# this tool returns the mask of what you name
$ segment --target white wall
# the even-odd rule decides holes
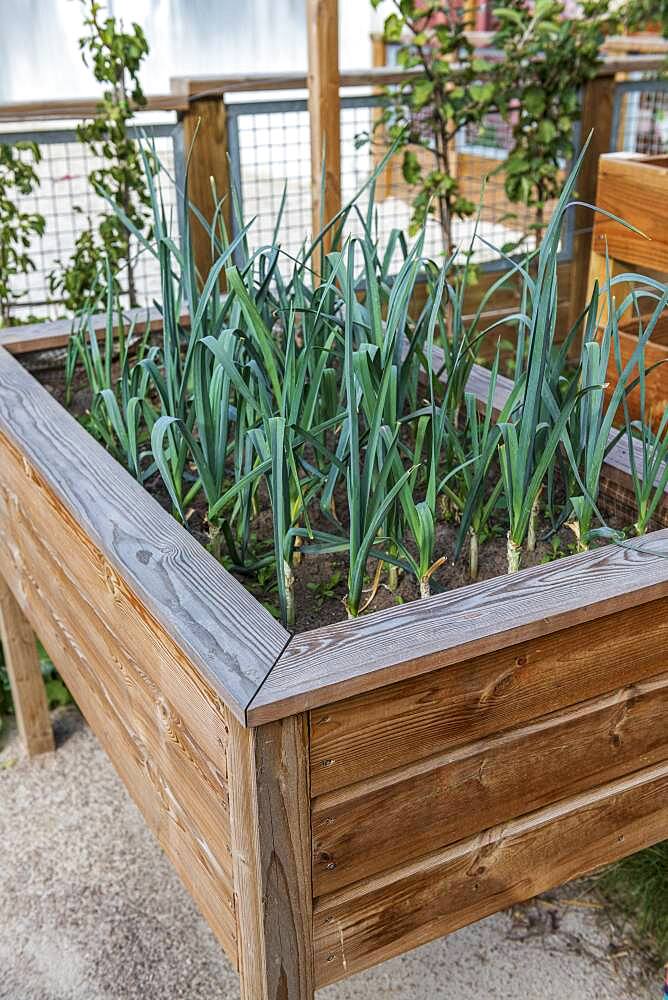
[[[112,0],[113,14],[127,22],[136,21],[145,29],[151,48],[141,79],[147,93],[166,92],[170,75],[298,70],[306,67],[305,0]],[[94,81],[81,60],[77,40],[81,32],[82,6],[78,0],[0,0],[0,102],[89,95],[95,92]],[[376,18],[368,0],[339,0],[341,28],[341,67],[360,68],[370,65],[370,29]]]

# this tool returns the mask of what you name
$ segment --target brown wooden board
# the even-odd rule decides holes
[[[362,617],[320,628],[295,636],[252,701],[247,712],[250,725],[305,709],[328,705],[363,692],[501,650],[641,605],[668,594],[668,530],[664,529],[640,538],[565,558]]]
[[[411,864],[367,880],[316,901],[314,914],[316,987],[320,987],[406,951],[663,839],[668,828],[668,763],[664,763],[482,833]]]
[[[15,716],[20,737],[30,757],[54,750],[54,740],[35,636],[29,623],[8,586],[0,574],[0,639],[10,686]]]
[[[247,705],[290,636],[273,618],[232,576],[163,509],[6,351],[0,350],[0,429],[7,452],[25,464],[28,476],[38,484],[53,512],[49,519],[71,518],[80,530],[82,541],[96,549],[110,579],[115,580],[146,617],[157,636],[168,635],[206,683],[243,723]],[[39,528],[48,534],[49,520]],[[0,482],[6,482],[3,465]],[[24,491],[17,486],[19,501]]]
[[[230,777],[230,795],[235,871],[235,890],[242,1000],[313,1000],[312,893],[311,886],[309,785],[308,781],[307,722],[305,716],[297,716],[255,729],[243,729],[234,719],[231,724],[229,757]]]
[[[513,729],[422,760],[316,798],[312,806],[314,894],[319,896],[425,855],[492,826],[668,758],[668,673],[552,714]]]
[[[320,707],[311,712],[311,759],[313,795],[318,795],[352,784],[530,722],[545,715],[637,683],[666,670],[665,650],[668,639],[668,597],[658,600],[482,654],[377,691],[369,691],[347,700]]]
[[[0,328],[0,348],[4,348],[13,354],[17,355],[66,347],[71,335],[73,322],[70,318],[46,322],[36,322],[16,327]],[[124,312],[128,327],[134,320],[134,333],[139,334],[145,331],[148,325],[153,330],[162,330],[163,323],[161,314],[156,307],[129,309]],[[98,336],[104,335],[107,322],[106,314],[97,314],[91,317],[91,327]],[[189,312],[183,312],[179,320],[185,324],[189,324]]]

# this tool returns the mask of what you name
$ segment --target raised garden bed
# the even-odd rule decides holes
[[[244,998],[311,998],[316,989],[668,836],[668,679],[664,652],[668,634],[668,533],[664,530],[293,637],[92,438],[5,349],[0,354],[0,572],[9,588],[2,605],[10,664],[22,664],[16,709],[27,736],[46,730],[27,622],[44,645],[136,802],[241,976]],[[608,472],[617,492],[625,490],[623,445]]]
[[[668,274],[668,156],[626,153],[606,154],[599,159],[596,204],[614,215],[622,214],[625,222],[635,227],[636,231],[602,214],[596,214],[594,221],[589,281],[591,288],[595,279],[603,286],[608,273],[614,276],[636,271]],[[658,424],[668,403],[668,376],[665,363],[668,358],[668,325],[665,316],[657,325],[645,349],[645,365],[650,372],[646,389],[648,408],[652,413],[654,423]],[[625,362],[637,347],[639,325],[634,309],[629,308],[620,331],[620,353]],[[636,420],[640,415],[639,389],[635,389],[629,399],[630,408]],[[612,360],[609,369],[609,395],[613,390],[618,376]],[[623,282],[618,292],[619,300],[626,291]]]

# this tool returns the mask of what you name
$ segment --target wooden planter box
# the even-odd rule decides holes
[[[594,216],[589,282],[591,292],[595,279],[601,287],[606,283],[608,266],[612,277],[627,272],[660,273],[663,278],[668,274],[668,157],[628,153],[602,155],[599,159],[596,206],[616,215],[637,228],[645,235],[640,235],[599,213]],[[653,424],[658,424],[668,403],[668,368],[664,363],[668,358],[668,315],[657,326],[646,348],[645,355],[646,369],[661,363],[647,378],[647,402],[652,412]],[[637,320],[630,316],[620,331],[620,344],[623,364],[630,358],[637,345]],[[617,379],[617,368],[612,357],[608,372],[610,382],[607,394],[613,393]],[[639,393],[637,389],[630,397],[630,407],[633,417],[639,419]],[[615,297],[619,303],[627,293],[627,287],[621,284]],[[640,306],[648,319],[653,306],[646,300]]]
[[[661,530],[631,544],[576,556],[291,638],[231,576],[162,509],[6,351],[0,349],[0,573],[6,582],[2,603],[5,639],[24,733],[48,744],[30,626],[37,633],[160,843],[239,972],[244,1000],[311,1000],[315,990],[668,836],[668,531]]]

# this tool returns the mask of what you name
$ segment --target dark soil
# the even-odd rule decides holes
[[[303,631],[342,620],[346,617],[343,601],[346,593],[347,560],[345,555],[304,554],[294,565],[295,585],[296,631]],[[457,562],[454,557],[458,528],[454,520],[442,517],[437,527],[435,552],[446,556],[446,561],[431,579],[432,593],[457,589],[472,582],[468,570],[468,553],[466,548]],[[522,568],[547,562],[574,551],[574,536],[566,526],[550,538],[550,524],[544,520],[539,526],[537,547],[533,553],[522,552]],[[387,567],[384,566],[376,592],[366,608],[366,613],[419,599],[419,589],[414,578],[400,570],[398,585],[394,591],[389,589]],[[491,535],[480,546],[478,580],[484,580],[506,573],[506,537],[502,524],[493,526]],[[44,353],[37,358],[27,354],[23,361],[39,381],[61,404],[65,405],[65,385],[64,364],[59,362],[57,367],[44,367]],[[278,599],[272,573],[267,573],[267,583],[260,583],[256,577],[230,569],[234,576],[278,618]],[[77,367],[68,408],[84,425],[91,402],[91,393],[84,373]],[[259,490],[261,508],[252,525],[260,545],[270,552],[271,534],[271,514],[266,495]],[[210,543],[205,517],[205,505],[200,498],[188,512],[188,529],[206,548]],[[170,512],[171,503],[160,477],[156,476],[144,485],[154,498]],[[628,526],[620,516],[611,511],[604,511],[612,527],[623,528]],[[369,560],[370,579],[363,599],[371,598],[372,578],[378,564]],[[342,495],[338,499],[337,510],[345,510],[345,500]]]

